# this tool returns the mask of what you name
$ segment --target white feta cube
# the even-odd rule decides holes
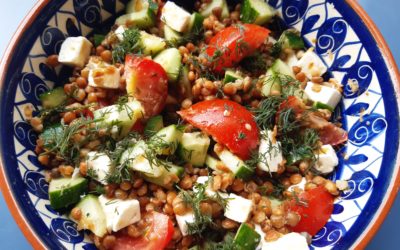
[[[317,159],[316,164],[315,162],[314,168],[318,171],[323,174],[328,174],[332,172],[338,164],[339,162],[338,158],[334,149],[331,145],[327,144],[329,145],[323,145],[320,150],[320,151],[317,156],[316,154]]]
[[[123,35],[124,33],[127,29],[127,27],[123,25],[120,25],[114,32],[114,33],[118,39],[119,41],[123,41],[124,39],[124,35]]]
[[[189,212],[184,215],[175,215],[176,219],[177,222],[180,230],[183,236],[187,236],[188,234],[188,223],[192,223],[195,222],[195,217],[193,212]]]
[[[274,138],[274,134],[273,131],[262,131],[261,134],[261,140],[259,149],[259,153],[262,157],[262,161],[258,163],[258,167],[262,170],[269,172],[277,172],[280,164],[283,162],[283,156],[281,150],[281,143]]]
[[[298,233],[293,232],[282,236],[278,240],[270,242],[262,241],[262,250],[275,250],[279,249],[290,250],[309,250],[309,249],[306,238],[302,235]]]
[[[98,57],[91,57],[87,66],[89,70],[88,82],[89,86],[101,88],[112,89],[118,89],[120,84],[120,72],[118,68],[103,61]]]
[[[72,174],[71,178],[74,179],[81,177],[80,170],[79,168],[74,168],[74,170]]]
[[[246,222],[251,212],[253,206],[253,202],[250,200],[237,195],[232,193],[230,193],[228,197],[227,206],[226,210],[225,211],[224,216],[230,219],[240,223]]]
[[[81,36],[79,37],[69,37],[62,43],[60,51],[58,58],[58,61],[63,64],[73,67],[83,68],[88,60],[93,46],[91,42],[86,38]]]
[[[303,177],[300,183],[293,185],[292,185],[288,187],[288,191],[291,192],[295,190],[295,188],[299,188],[303,190],[305,190],[305,186],[306,182],[307,182],[305,178]]]
[[[171,28],[175,30],[175,31],[182,32],[186,31],[189,25],[191,17],[191,14],[182,8],[176,5],[174,2],[168,1],[164,6],[162,10],[161,19],[161,20]]]
[[[318,102],[327,105],[333,109],[337,106],[340,101],[342,97],[341,93],[336,89],[331,87],[326,86],[319,84],[308,82],[306,88],[305,87],[305,92],[308,98],[314,102]]]
[[[127,200],[115,199],[109,199],[103,195],[99,196],[99,201],[102,207],[106,217],[107,230],[110,232],[112,231],[116,232],[123,228],[124,228],[136,222],[140,221],[141,217],[140,209],[140,205],[138,200],[131,199]]]
[[[310,79],[315,76],[321,76],[328,71],[326,66],[319,56],[312,50],[308,50],[308,51],[304,53],[303,57],[298,61],[297,66],[301,67],[303,74],[304,72],[309,79]]]
[[[87,154],[87,169],[93,173],[92,177],[104,185],[107,184],[106,180],[106,176],[110,174],[112,171],[114,167],[108,155],[94,151],[92,151]]]

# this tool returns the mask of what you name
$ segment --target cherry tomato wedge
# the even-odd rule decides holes
[[[132,55],[127,55],[125,61],[125,73],[127,93],[140,101],[144,108],[146,118],[159,114],[163,109],[165,105],[168,94],[168,79],[165,70],[157,63],[149,59],[144,58]]]
[[[215,141],[224,145],[233,153],[237,155],[244,160],[248,159],[252,151],[256,149],[259,143],[259,130],[251,112],[246,109],[242,106],[235,102],[227,100],[216,99],[214,100],[203,101],[195,104],[190,109],[179,111],[178,113],[182,118],[194,126],[202,130],[213,137]]]
[[[286,208],[290,211],[298,213],[301,217],[299,223],[294,227],[291,229],[296,232],[306,232],[313,236],[316,235],[319,230],[322,229],[330,217],[333,211],[333,206],[334,198],[324,187],[320,186],[319,187],[306,191],[298,195],[298,197],[289,201],[286,205]]]
[[[115,244],[112,249],[115,250],[133,250],[131,249],[140,250],[161,250],[165,248],[168,244],[172,238],[174,230],[173,224],[171,220],[168,216],[157,212],[152,212],[152,217],[153,221],[149,229],[145,235],[141,237],[135,238],[125,235],[118,235]]]
[[[219,72],[225,68],[229,68],[240,62],[244,58],[254,53],[267,39],[270,33],[269,29],[253,24],[242,24],[225,28],[212,37],[205,52],[209,58],[213,58],[215,71]]]

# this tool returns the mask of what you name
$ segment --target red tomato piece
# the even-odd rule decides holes
[[[215,59],[213,67],[214,67],[215,71],[219,72],[226,68],[230,68],[239,62],[244,58],[254,53],[267,39],[270,33],[269,29],[253,24],[242,24],[233,26],[225,28],[212,37],[207,47],[205,52],[209,58],[214,58]]]
[[[298,197],[289,201],[286,205],[287,209],[294,212],[298,213],[301,217],[300,222],[294,227],[291,229],[296,232],[306,232],[313,236],[316,235],[319,230],[322,229],[330,217],[333,211],[333,206],[334,198],[324,187],[320,186],[319,187],[306,191],[298,195]]]
[[[116,241],[115,245],[113,246],[113,250],[161,250],[165,248],[168,244],[172,238],[174,230],[173,224],[167,215],[162,214],[157,212],[152,212],[153,221],[146,235],[137,238],[133,238],[129,236],[125,235],[118,235]]]
[[[137,121],[136,122],[133,126],[132,125],[131,131],[135,131],[141,134],[143,134],[145,126],[141,120]]]
[[[202,130],[213,137],[215,141],[224,145],[233,153],[237,155],[244,160],[247,160],[250,156],[251,152],[256,149],[259,143],[259,130],[252,113],[239,104],[235,102],[227,100],[216,99],[214,100],[203,101],[195,104],[190,109],[179,111],[178,113],[182,118],[194,126]]]
[[[125,62],[125,75],[127,92],[138,100],[143,105],[145,112],[145,117],[148,118],[158,114],[162,111],[165,105],[168,94],[168,79],[165,70],[157,63],[152,60],[127,54]]]

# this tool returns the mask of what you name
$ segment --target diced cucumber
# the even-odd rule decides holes
[[[151,138],[150,139],[149,143],[154,143],[155,145],[159,145],[159,152],[157,153],[164,155],[170,155],[174,154],[182,137],[183,133],[176,125],[171,125],[164,128],[163,128],[159,131]]]
[[[168,25],[164,25],[164,38],[170,43],[174,46],[177,46],[181,44],[183,39],[183,36],[178,32],[174,30],[170,27]]]
[[[282,49],[290,48],[293,49],[302,49],[305,47],[304,42],[298,31],[293,29],[288,30],[284,31],[278,41],[281,45]]]
[[[164,127],[163,121],[163,117],[160,115],[152,117],[147,121],[147,123],[144,129],[144,134],[147,136],[151,136],[155,134]]]
[[[174,184],[178,182],[182,175],[184,171],[184,168],[179,166],[173,165],[169,165],[167,166],[168,170],[166,169],[162,166],[159,167],[163,169],[162,174],[158,177],[151,177],[143,174],[143,178],[147,181],[163,187],[168,189],[172,188]]]
[[[243,77],[235,71],[230,69],[229,69],[225,71],[225,74],[223,82],[225,83],[234,82],[239,79],[243,80]]]
[[[81,218],[77,221],[76,221],[78,230],[83,230],[81,229],[89,230],[99,237],[103,237],[107,232],[106,216],[102,208],[97,196],[89,194],[84,197],[76,206],[76,207],[80,209],[81,213]],[[70,214],[70,219],[74,220],[73,218]]]
[[[184,65],[181,70],[180,75],[178,80],[178,84],[183,87],[184,92],[183,94],[184,98],[186,98],[193,99],[192,88],[191,82],[190,82],[188,77],[189,71],[189,69],[187,65]]]
[[[259,234],[253,229],[245,223],[242,223],[237,232],[233,241],[236,247],[236,249],[241,250],[255,250],[260,242],[261,238],[260,234]]]
[[[127,14],[121,16],[117,18],[115,23],[118,25],[124,25],[129,28],[134,27],[136,27],[140,29],[145,29],[153,27],[155,23],[155,15],[153,11],[149,8],[140,11]]]
[[[254,172],[255,171],[245,164],[243,160],[242,160],[237,156],[232,153],[227,149],[223,149],[223,150],[219,152],[220,151],[216,152],[216,153],[225,166],[237,177],[243,179],[249,179],[253,174]]]
[[[127,164],[130,169],[134,170],[153,177],[158,177],[162,175],[163,167],[157,166],[149,161],[146,157],[146,150],[148,150],[148,147],[144,141],[139,141],[136,145],[131,148],[129,148],[122,154],[119,164]]]
[[[54,179],[50,181],[49,188],[49,198],[52,208],[57,209],[65,208],[71,205],[76,203],[80,201],[80,197],[87,189],[88,183],[86,179],[81,177],[75,178],[64,178]]]
[[[117,137],[122,137],[128,134],[135,123],[138,119],[142,118],[144,113],[142,105],[137,101],[131,101],[122,105],[113,105],[102,108],[98,110],[94,111],[94,119],[100,121],[96,123],[99,127],[103,127],[111,129],[115,126],[120,129],[118,131]]]
[[[151,9],[154,13],[157,13],[158,11],[158,4],[154,1],[156,0],[132,0],[126,4],[126,12],[127,14],[140,11],[147,8]]]
[[[182,136],[181,141],[179,145],[178,153],[181,158],[187,162],[188,162],[195,166],[203,166],[205,162],[209,145],[210,145],[210,138],[205,134],[201,132],[194,132],[192,133],[184,133]]]
[[[317,102],[319,101],[313,103],[313,107],[317,109],[326,109],[332,112],[335,110],[330,106],[321,102]]]
[[[165,49],[167,44],[166,44],[165,40],[161,38],[154,35],[148,34],[147,32],[143,31],[140,32],[141,36],[141,44],[143,48],[143,53],[146,55],[154,55],[161,51]]]
[[[43,141],[44,145],[42,146],[47,149],[51,149],[57,145],[63,138],[62,139],[64,127],[60,124],[56,124],[46,128],[40,135],[40,137]]]
[[[244,0],[243,5],[241,9],[241,20],[245,23],[252,23],[260,25],[262,25],[268,22],[275,15],[275,11],[274,8],[269,5],[266,1],[262,0]]]
[[[44,93],[40,95],[40,98],[43,108],[47,109],[56,107],[61,105],[65,103],[67,99],[67,96],[64,91],[64,88],[60,87],[54,89]]]
[[[181,63],[182,57],[178,49],[174,48],[170,48],[163,51],[154,58],[154,61],[158,63],[163,67],[166,72],[168,76],[168,80],[171,82],[176,82],[179,76],[179,75],[181,68]]]
[[[292,77],[294,80],[295,76],[293,72],[292,68],[291,68],[284,62],[280,59],[276,59],[271,68],[275,73],[282,75],[284,75]]]
[[[221,15],[222,19],[225,18],[229,17],[229,11],[228,6],[226,2],[226,0],[212,0],[204,9],[200,11],[200,14],[205,17],[207,17],[211,15],[214,8],[220,7],[222,9],[222,13]]]
[[[272,93],[276,92],[281,93],[281,84],[279,76],[270,68],[267,72],[264,81],[261,92],[263,96],[268,96],[272,95]]]
[[[204,18],[200,13],[196,12],[192,13],[190,22],[189,27],[189,32],[194,33],[199,33],[203,28],[203,24]]]
[[[206,166],[215,171],[220,172],[221,172],[221,171],[218,166],[223,163],[212,156],[208,155],[206,157],[205,164]]]

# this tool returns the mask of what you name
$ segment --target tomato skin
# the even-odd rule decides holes
[[[269,29],[253,24],[242,24],[225,28],[212,37],[205,52],[207,56],[212,58],[217,51],[221,51],[222,55],[216,60],[213,66],[216,72],[220,72],[225,68],[229,68],[240,62],[244,58],[254,53],[267,39],[270,33]]]
[[[306,191],[298,195],[298,200],[292,199],[286,204],[286,208],[290,211],[297,212],[301,216],[301,220],[296,226],[291,228],[294,232],[307,232],[312,236],[316,235],[319,230],[322,229],[330,217],[333,211],[333,206],[334,198],[323,186],[319,186],[319,187]],[[301,203],[305,202],[305,204]]]
[[[144,130],[145,126],[141,120],[137,120],[139,121],[135,121],[137,122],[132,126],[131,131],[134,131],[139,133],[142,134],[144,133]]]
[[[127,92],[138,100],[143,105],[145,112],[145,117],[148,118],[158,114],[162,111],[165,105],[168,94],[168,79],[165,70],[157,63],[149,59],[144,58],[132,55],[127,55],[125,61],[125,75]]]
[[[252,113],[239,104],[235,102],[227,100],[216,99],[214,100],[203,101],[195,104],[189,109],[180,111],[178,113],[182,118],[194,126],[202,130],[213,137],[215,141],[224,145],[232,152],[244,160],[247,160],[250,156],[251,152],[256,149],[259,143],[259,130]]]
[[[174,228],[171,219],[166,215],[156,212],[152,212],[153,222],[149,230],[146,235],[141,237],[135,238],[125,235],[117,235],[116,242],[112,249],[115,250],[133,250],[131,249],[140,250],[161,250],[165,248],[168,244],[172,238],[174,232]]]

